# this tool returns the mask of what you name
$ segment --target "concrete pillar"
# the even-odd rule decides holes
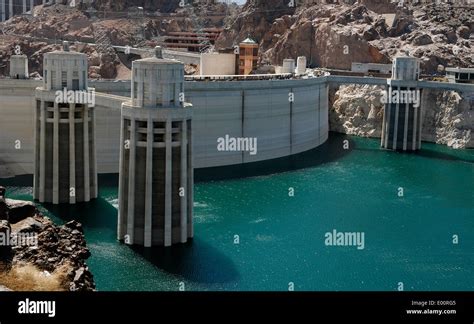
[[[153,181],[153,150],[154,134],[153,121],[149,112],[147,123],[146,162],[146,167],[145,190],[145,202],[144,237],[144,247],[152,247],[152,221]]]
[[[135,213],[134,209],[135,205],[135,165],[136,153],[135,146],[136,148],[135,123],[136,125],[135,118],[132,117],[130,121],[130,148],[129,171],[128,196],[128,209],[127,216],[128,214],[127,225],[127,234],[132,245],[134,241],[134,225]]]
[[[6,0],[0,0],[0,6],[1,14],[0,18],[2,22],[6,20],[6,11],[5,13],[6,7],[6,3],[5,5]]]
[[[45,165],[46,147],[45,143],[46,139],[46,118],[47,116],[45,106],[45,102],[41,100],[40,117],[40,152],[39,156],[40,170],[40,174],[38,175],[39,179],[39,196],[38,198],[40,202],[45,202],[45,170],[46,172]]]
[[[91,109],[90,110],[89,114],[90,118],[91,136],[93,137],[91,150],[90,150],[92,156],[90,160],[92,165],[89,166],[91,167],[93,171],[93,175],[91,176],[90,177],[93,182],[93,184],[91,187],[91,198],[97,198],[98,196],[98,183],[97,160],[96,147],[95,145],[96,141],[95,137],[96,131],[96,127],[95,110]]]
[[[83,127],[84,149],[84,155],[83,153],[84,161],[84,201],[86,202],[90,201],[91,197],[90,188],[90,159],[89,136],[89,109],[87,105],[83,105],[83,120],[84,118]]]
[[[181,218],[180,222],[181,232],[181,243],[187,242],[188,235],[187,231],[188,213],[187,208],[188,202],[188,198],[186,192],[188,189],[188,166],[187,159],[188,161],[187,153],[188,143],[187,136],[188,138],[187,125],[187,121],[183,119],[181,129],[181,140],[180,138],[181,146],[181,178],[180,180],[181,186],[185,191],[185,195],[181,197],[181,203],[180,207],[181,211]]]
[[[418,120],[416,120],[416,122],[418,126],[417,132],[418,136],[418,145],[417,149],[421,149],[421,138],[422,128],[423,114],[423,110],[421,104],[421,94],[420,96],[420,105],[419,109]],[[415,140],[417,138],[414,138],[414,142]],[[418,88],[417,90],[419,90]]]
[[[13,17],[14,14],[13,7],[14,9],[13,4],[13,0],[9,0],[9,15],[8,19],[9,18]]]
[[[191,128],[192,111],[190,103],[169,102],[170,96],[175,96],[175,92],[183,88],[184,78],[184,67],[182,63],[162,59],[161,51],[155,50],[155,57],[134,61],[132,69],[132,100],[122,104],[122,115],[119,193],[118,238],[129,244],[146,246],[170,246],[177,243],[185,243],[192,234],[192,211],[193,187]],[[129,154],[122,146],[129,135]],[[130,131],[126,128],[129,119],[131,123]],[[136,189],[141,193],[135,197]],[[184,188],[184,196],[180,194]],[[173,165],[175,170],[180,172],[173,172]]]
[[[409,103],[405,103],[405,110],[404,123],[404,127],[403,146],[403,150],[406,151],[407,149],[408,130],[409,114],[410,109],[410,105]],[[411,122],[413,123],[413,119]]]
[[[22,0],[22,13],[26,13],[27,11],[27,5],[26,0]]]
[[[172,246],[172,125],[171,120],[166,120],[166,128],[165,139],[166,143],[165,168],[165,207],[164,244],[166,246]]]
[[[69,109],[69,168],[69,182],[70,188],[69,197],[69,201],[72,205],[76,203],[76,170],[75,168],[76,164],[75,155],[76,157],[75,150],[75,114],[76,104],[70,104]]]
[[[412,145],[411,149],[414,150],[416,150],[417,146],[417,140],[418,122],[418,116],[419,112],[418,112],[420,107],[413,107],[414,111],[414,119],[413,126],[412,141]]]
[[[53,204],[59,204],[59,118],[60,116],[58,103],[54,102],[54,112],[53,135]]]
[[[30,9],[32,16],[33,14],[34,4],[34,0],[30,0]]]
[[[393,125],[394,129],[393,138],[392,149],[396,149],[397,147],[398,128],[399,116],[399,103],[396,103],[395,118],[394,124]],[[400,90],[398,86],[396,90]]]
[[[47,116],[51,113],[47,111],[49,103],[43,98],[56,98],[55,91],[60,90],[70,90],[87,92],[89,88],[79,86],[73,89],[74,80],[81,79],[87,84],[83,77],[87,71],[87,55],[69,51],[69,47],[66,42],[62,51],[56,51],[44,54],[44,76],[43,87],[36,88],[36,100],[41,102],[41,120],[35,123],[36,136],[40,138],[40,148],[39,153],[35,160],[35,182],[34,186],[39,187],[38,194],[40,201],[56,204],[67,203],[87,202],[97,197],[97,175],[95,145],[95,116],[93,107],[90,107],[88,102],[80,102],[70,103],[64,102],[58,103],[54,99],[53,119],[48,121]],[[51,126],[53,130],[52,134],[48,134]],[[61,113],[68,116],[61,119]],[[76,122],[76,113],[80,116]],[[49,129],[45,135],[46,125]],[[69,139],[63,140],[65,135]],[[49,154],[52,149],[52,156]]]
[[[193,214],[194,192],[194,178],[193,155],[193,150],[192,127],[192,121],[190,120],[188,121],[190,128],[191,132],[188,132],[188,209],[189,207],[188,214],[188,237],[192,238],[194,237]]]
[[[125,160],[124,154],[125,146],[125,136],[124,132],[125,122],[124,118],[121,118],[120,133],[120,146],[119,169],[119,183],[118,194],[119,202],[124,200],[124,187],[123,182],[125,177],[122,171],[124,166]],[[126,233],[123,224],[123,220],[121,216],[123,213],[123,206],[119,203],[118,207],[118,213],[119,215],[117,225],[117,239],[120,240],[123,238]]]
[[[383,120],[382,123],[381,140],[380,146],[382,147],[386,146],[384,142],[385,142],[387,132],[386,134],[387,123],[386,121],[387,115],[387,108],[386,110],[384,106]],[[385,88],[385,93],[387,90],[387,88]]]

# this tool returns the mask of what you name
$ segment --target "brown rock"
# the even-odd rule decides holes
[[[412,40],[412,44],[418,46],[428,45],[433,43],[433,42],[430,36],[426,34],[423,34],[416,37]]]
[[[470,28],[466,26],[460,26],[457,31],[460,37],[465,39],[469,39],[471,34]]]
[[[8,209],[8,218],[9,222],[13,224],[18,222],[24,219],[29,217],[33,217],[36,213],[36,207],[32,202],[16,200],[9,199],[5,199],[6,205]]]

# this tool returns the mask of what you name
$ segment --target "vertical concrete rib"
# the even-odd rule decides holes
[[[13,18],[14,13],[13,8],[13,0],[9,0],[9,18],[8,16],[9,20],[12,16]]]
[[[398,127],[399,117],[399,104],[400,106],[399,99],[398,102],[396,104],[395,117],[393,126],[394,126],[393,140],[392,145],[393,147],[391,148],[395,150],[399,148],[397,148]],[[398,86],[397,88],[398,92],[400,89]]]
[[[193,140],[192,133],[193,135],[192,126],[192,121],[188,119],[189,127],[188,125],[189,130],[188,135],[188,164],[187,168],[188,180],[187,184],[188,186],[188,203],[189,209],[188,213],[189,217],[188,224],[188,237],[193,238],[194,236],[193,216],[194,196],[194,179],[193,156]]]
[[[120,127],[120,143],[119,172],[119,189],[118,187],[119,202],[125,201],[123,195],[124,187],[123,182],[125,177],[123,168],[124,164],[125,155],[124,157],[125,143],[125,132],[124,128],[125,122],[124,118],[122,116]],[[118,205],[118,211],[117,234],[117,239],[122,240],[125,234],[124,229],[123,208],[120,202]]]
[[[90,196],[91,198],[90,191],[90,156],[89,151],[90,153],[89,142],[89,108],[87,104],[83,104],[83,119],[84,117],[83,126],[83,140],[84,144],[83,148],[84,152],[83,154],[84,162],[84,201],[86,202],[90,201]]]
[[[92,137],[91,146],[92,144],[91,151],[92,156],[91,158],[91,162],[89,162],[93,165],[91,166],[92,174],[92,179],[93,183],[91,191],[91,198],[95,198],[94,199],[98,197],[98,181],[97,162],[96,145],[95,147],[96,140],[95,136],[96,132],[96,126],[95,111],[92,107],[90,111],[91,127],[90,136]]]
[[[154,133],[153,120],[150,111],[148,115],[147,128],[147,135],[146,158],[146,165],[145,188],[145,204],[144,227],[144,247],[152,247],[152,208],[153,176],[153,153]]]
[[[181,187],[186,193],[188,188],[187,179],[187,144],[187,123],[186,119],[183,119],[181,127],[181,138],[180,142],[181,152],[181,180],[180,178]],[[183,196],[181,196],[180,203],[180,207],[181,217],[180,221],[181,233],[181,243],[185,243],[187,240],[187,220],[188,216],[187,207],[187,196],[186,194]]]
[[[46,168],[45,170],[46,165],[45,161],[46,153],[46,147],[45,143],[46,139],[46,121],[47,115],[45,105],[45,101],[41,100],[40,113],[40,148],[39,161],[40,165],[39,172],[39,202],[45,202],[45,180]]]
[[[0,0],[1,8],[0,7],[1,13],[1,20],[2,22],[6,20],[6,16],[5,9],[6,11],[6,6],[5,1],[7,0]]]
[[[172,246],[172,196],[173,195],[172,190],[172,124],[170,118],[166,122],[166,130],[165,139],[166,143],[165,168],[165,213],[164,232],[165,230],[164,239],[164,246]]]
[[[412,141],[412,150],[416,150],[417,148],[417,139],[418,121],[418,113],[419,107],[413,107],[414,111],[412,123],[413,124]]]
[[[75,166],[76,166],[75,155],[75,104],[71,103],[69,106],[69,183],[70,187],[69,196],[69,202],[72,204],[76,203],[76,179],[75,177],[76,173]]]
[[[408,124],[409,116],[410,104],[408,99],[405,105],[405,109],[404,124],[404,129],[403,146],[403,150],[406,151],[407,149],[407,144],[408,128]]]
[[[34,148],[34,164],[33,187],[33,196],[34,200],[35,200],[39,199],[39,185],[38,178],[39,180],[38,168],[39,164],[38,162],[39,158],[39,154],[40,148],[38,144],[39,144],[39,136],[40,138],[39,132],[38,123],[40,119],[39,118],[41,112],[38,111],[38,105],[36,99],[34,102],[34,125],[35,127],[33,143],[35,143]]]
[[[391,117],[391,109],[392,107],[390,103],[386,103],[384,109],[385,109],[384,114],[385,115],[386,113],[386,125],[383,126],[386,127],[385,131],[386,137],[385,135],[384,146],[387,149],[389,149],[388,144],[390,135]]]
[[[53,204],[59,204],[59,119],[60,115],[58,103],[54,102],[54,111],[53,134]]]
[[[292,154],[293,150],[293,101],[290,101],[289,104],[289,124],[290,124],[289,138],[290,154]],[[294,99],[294,95],[293,88],[290,88],[290,92],[293,96],[293,100]]]
[[[421,103],[421,94],[420,97],[420,103],[418,121],[418,133],[417,142],[418,146],[417,149],[421,149],[421,138],[423,118],[423,109]],[[414,142],[416,139],[417,138],[414,138]],[[417,90],[419,90],[418,88]]]
[[[134,208],[135,204],[135,173],[136,145],[136,129],[135,131],[136,123],[135,119],[132,115],[130,122],[130,145],[129,160],[128,197],[127,225],[127,234],[130,240],[130,244],[134,244],[134,226],[135,212]]]
[[[245,92],[243,89],[241,92],[241,133],[241,138],[245,138]],[[241,157],[241,163],[244,163],[244,153],[242,150]]]
[[[382,123],[381,138],[381,142],[380,144],[382,148],[384,145],[386,134],[386,118],[387,110],[387,106],[384,102],[383,120]],[[386,87],[384,91],[387,91],[387,89]],[[387,96],[388,98],[388,94],[386,94]]]
[[[25,13],[27,11],[27,7],[26,0],[22,0],[22,13]]]

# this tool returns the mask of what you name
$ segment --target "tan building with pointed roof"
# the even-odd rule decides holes
[[[254,40],[249,37],[243,41],[239,45],[239,60],[238,64],[239,68],[239,75],[248,75],[257,68],[258,56],[258,49],[259,45]]]

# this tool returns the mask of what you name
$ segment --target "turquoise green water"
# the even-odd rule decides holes
[[[349,137],[351,150],[342,150],[344,137],[332,133],[330,141],[323,147],[292,159],[284,159],[242,168],[215,169],[197,172],[197,183],[195,187],[195,240],[190,244],[170,249],[133,249],[116,242],[117,195],[116,176],[100,176],[100,198],[92,203],[69,207],[42,206],[42,210],[58,223],[75,217],[84,224],[86,237],[92,256],[88,261],[99,290],[178,290],[182,282],[187,290],[287,290],[290,282],[294,283],[295,290],[396,290],[401,281],[405,290],[474,290],[474,150],[452,150],[446,147],[423,143],[423,150],[417,154],[404,154],[380,150],[379,141]],[[365,232],[365,248],[359,251],[355,246],[333,247],[325,245],[325,233],[335,229],[342,232]],[[31,200],[30,180],[17,179],[9,183],[9,197]],[[237,179],[215,180],[216,175],[234,178],[255,173],[260,175]],[[294,187],[294,197],[289,197],[289,187]],[[404,197],[397,196],[400,186],[404,192]],[[453,235],[458,235],[458,244],[453,244]],[[234,244],[235,235],[239,236],[239,244]]]

